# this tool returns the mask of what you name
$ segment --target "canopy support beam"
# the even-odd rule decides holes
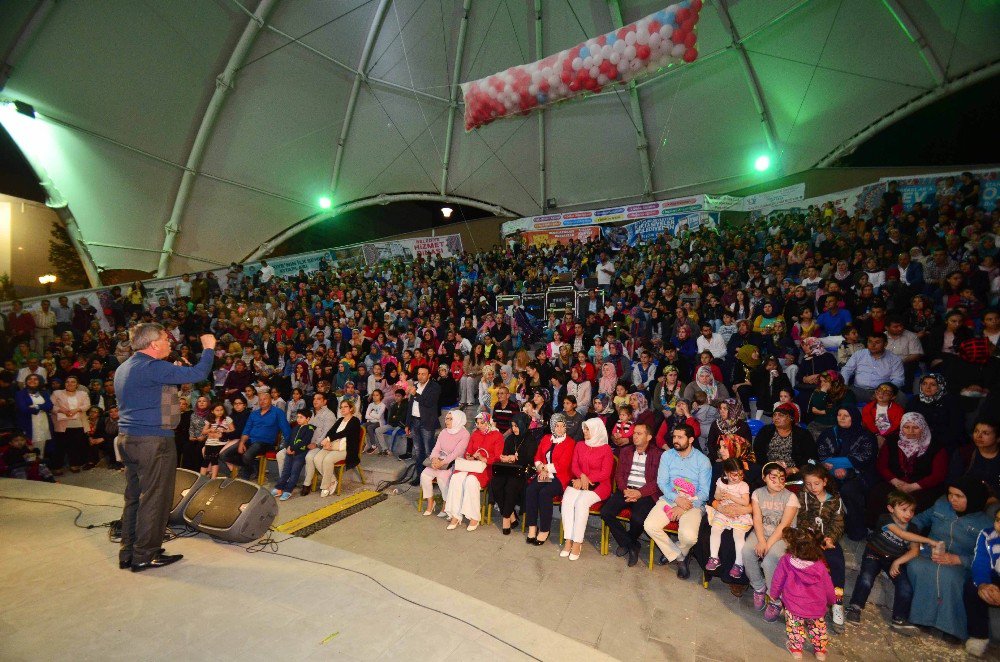
[[[366,71],[370,57],[379,33],[391,0],[380,0],[372,20],[363,49],[349,98],[340,136],[338,140],[330,189],[330,193],[335,196],[338,188],[345,146],[354,114],[361,84],[367,77]]]
[[[547,195],[545,127],[545,110],[543,106],[537,110],[539,161],[539,178],[540,204],[542,213],[548,212]],[[543,58],[543,25],[542,4],[541,0],[534,0],[535,22],[535,56],[537,61]]]
[[[164,239],[156,275],[160,278],[167,276],[177,234],[180,232],[181,223],[208,143],[229,92],[233,87],[236,74],[242,65],[255,40],[257,35],[266,23],[266,18],[278,0],[261,0],[256,11],[251,17],[230,57],[225,69],[215,80],[215,90],[205,112],[191,148],[175,199],[169,220],[164,227]]]
[[[627,86],[631,112],[636,133],[636,145],[643,177],[643,200],[652,199],[653,187],[650,156],[643,115],[641,109],[637,88],[634,81],[630,81]],[[609,0],[609,6],[612,22],[617,30],[624,26],[620,0]]]
[[[918,49],[936,84],[941,85],[946,81],[946,73],[939,60],[920,29],[906,10],[898,0],[883,0],[883,4],[897,22],[905,34]]]
[[[460,25],[449,95],[449,108],[446,129],[441,179],[439,191],[442,195],[447,194],[448,174],[450,160],[455,118],[458,105],[457,99],[462,70],[469,18],[471,10],[472,0],[464,0],[463,9],[463,14]]]
[[[760,81],[755,70],[729,12],[726,0],[718,0],[715,4],[716,10],[723,25],[731,37],[731,46],[736,52],[740,60],[760,121],[761,126],[769,149],[774,154],[777,149],[777,139],[772,116],[767,105]]]
[[[3,90],[12,73],[17,62],[30,43],[34,35],[40,28],[55,5],[55,0],[41,0],[24,24],[12,44],[4,55],[0,71],[0,90]]]

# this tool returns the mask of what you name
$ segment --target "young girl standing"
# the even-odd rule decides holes
[[[782,535],[788,551],[780,560],[774,572],[770,593],[772,604],[784,604],[785,608],[787,641],[786,646],[794,659],[801,659],[806,638],[811,641],[816,659],[821,661],[826,659],[828,636],[824,617],[829,606],[836,602],[833,584],[823,560],[823,538],[810,529],[795,529],[787,528]]]
[[[710,543],[710,557],[705,566],[707,573],[715,570],[720,566],[719,551],[723,532],[727,529],[732,529],[736,561],[729,572],[731,578],[738,579],[743,576],[742,555],[746,534],[753,526],[752,515],[748,513],[732,517],[723,514],[711,505],[706,507],[708,520],[711,526]],[[725,506],[737,505],[746,507],[750,505],[750,494],[749,487],[745,481],[743,468],[736,459],[730,458],[723,462],[724,476],[719,478],[716,483],[714,505]]]
[[[210,474],[212,479],[217,478],[219,454],[227,442],[226,437],[235,430],[233,421],[226,413],[223,403],[218,403],[213,406],[210,414],[207,419],[202,434],[207,437],[204,446],[204,456],[201,469],[201,474],[206,475]]]
[[[836,602],[833,606],[832,613],[833,630],[838,634],[844,632],[844,612],[843,599],[846,570],[844,556],[839,540],[844,531],[844,510],[842,502],[829,479],[829,474],[823,465],[808,465],[801,470],[805,488],[800,495],[802,505],[797,514],[797,529],[810,529],[820,537],[824,560],[828,568],[836,595]]]

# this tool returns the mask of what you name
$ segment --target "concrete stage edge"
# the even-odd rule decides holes
[[[331,659],[342,660],[592,660],[613,659],[592,648],[454,590],[363,556],[295,537],[280,543],[280,553],[364,572],[404,597],[463,619],[504,641],[498,640],[466,624],[395,597],[372,580],[352,572],[267,553],[249,553],[241,547],[214,542],[204,535],[169,542],[170,553],[183,553],[186,558],[173,566],[138,574],[117,569],[117,545],[109,542],[106,528],[83,529],[73,526],[74,509],[50,504],[0,499],[0,660],[26,660]],[[0,496],[60,501],[83,510],[80,525],[100,524],[120,517],[122,496],[69,485],[0,479]]]

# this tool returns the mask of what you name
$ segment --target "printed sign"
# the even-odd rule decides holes
[[[407,261],[420,257],[439,256],[443,258],[456,257],[462,253],[463,247],[460,234],[440,236],[367,243],[361,247],[367,264],[372,265],[387,259],[399,259]]]

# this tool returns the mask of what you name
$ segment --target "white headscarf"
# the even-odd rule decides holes
[[[584,437],[586,445],[590,447],[598,447],[608,445],[608,439],[607,430],[603,422],[598,418],[593,418],[584,421],[583,425],[590,433],[589,438]]]
[[[460,409],[456,408],[450,412],[451,420],[451,425],[447,429],[448,432],[454,434],[465,428],[467,421],[466,414]]]

